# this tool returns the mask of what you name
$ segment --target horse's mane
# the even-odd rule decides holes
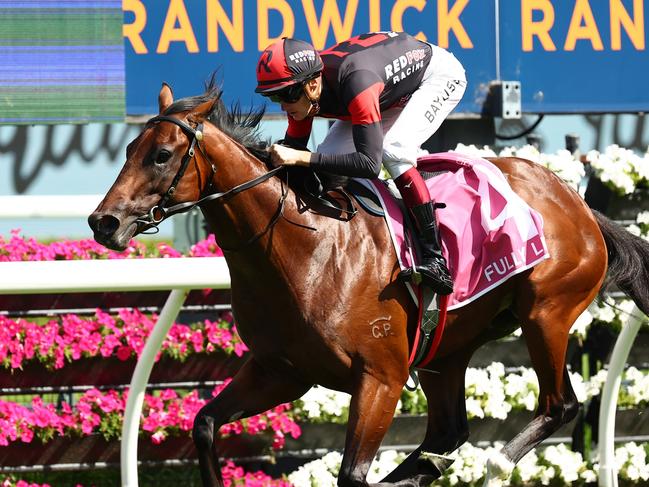
[[[259,125],[265,113],[265,106],[245,113],[237,101],[228,109],[222,99],[223,89],[216,83],[216,71],[205,84],[205,92],[199,95],[182,98],[174,102],[165,110],[164,115],[169,115],[189,111],[205,102],[214,101],[212,112],[208,115],[207,119],[228,136],[245,147],[250,152],[270,168],[271,164],[269,151],[270,141],[261,137]],[[344,186],[348,179],[347,177],[318,172],[325,188],[330,188]],[[304,177],[304,168],[291,168],[292,172],[302,174],[299,179]]]
[[[228,109],[222,99],[223,89],[216,83],[216,73],[213,73],[205,85],[205,90],[203,94],[183,98],[174,102],[165,110],[164,114],[169,115],[191,110],[205,102],[214,101],[214,106],[207,119],[228,136],[241,144],[255,156],[269,165],[270,160],[268,150],[270,142],[261,138],[259,125],[265,113],[265,106],[244,114],[238,101]]]

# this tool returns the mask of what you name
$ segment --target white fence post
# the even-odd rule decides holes
[[[128,487],[138,487],[137,461],[137,450],[140,419],[144,398],[145,391],[156,356],[170,327],[176,318],[184,302],[189,291],[180,289],[173,289],[169,295],[154,327],[147,340],[134,370],[129,389],[123,423],[120,457],[121,461],[121,473],[122,485]]]
[[[623,370],[633,343],[643,321],[642,312],[635,305],[616,341],[610,360],[606,381],[603,388],[599,417],[599,427],[598,448],[600,465],[598,483],[599,487],[617,487],[618,482],[614,451],[615,427],[615,418],[617,407],[617,401]]]
[[[81,218],[86,219],[94,210],[103,199],[103,195],[0,195],[0,219],[24,219],[37,218],[41,219],[64,218]]]

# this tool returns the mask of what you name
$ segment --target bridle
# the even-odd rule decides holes
[[[211,165],[213,178],[216,172],[216,167],[209,159],[200,144],[203,139],[203,124],[199,123],[195,129],[181,120],[174,117],[159,115],[148,120],[145,125],[166,122],[172,123],[181,128],[190,140],[189,148],[181,160],[181,164],[169,187],[157,204],[150,209],[146,214],[137,218],[136,222],[138,226],[137,233],[143,233],[147,230],[155,229],[152,233],[157,233],[159,224],[173,215],[187,212],[196,207],[211,201],[224,200],[253,187],[269,179],[286,168],[280,165],[258,177],[234,187],[227,191],[210,194],[192,202],[186,202],[167,207],[166,205],[173,195],[191,160],[195,155],[195,147],[198,147],[206,161]],[[242,244],[245,246],[254,242],[267,232],[277,221],[283,213],[284,203],[288,194],[288,180],[285,185],[283,181],[278,210],[265,229]]]

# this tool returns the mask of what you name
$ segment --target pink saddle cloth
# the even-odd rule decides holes
[[[418,170],[425,172],[443,172],[425,181],[433,200],[446,204],[446,208],[436,211],[442,241],[443,251],[454,279],[454,293],[449,297],[448,310],[466,305],[517,274],[550,257],[543,234],[543,221],[541,215],[530,207],[512,190],[502,173],[489,161],[452,152],[424,156],[418,160]],[[413,252],[404,233],[403,215],[390,190],[384,182],[379,180],[365,181],[378,195],[386,212],[386,218],[402,269],[412,267]]]

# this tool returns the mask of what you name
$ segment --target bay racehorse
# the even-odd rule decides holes
[[[279,404],[295,400],[316,384],[352,394],[345,447],[338,485],[365,486],[368,469],[393,418],[395,407],[409,374],[408,361],[416,330],[417,311],[403,283],[397,280],[398,263],[384,219],[360,211],[354,218],[331,218],[311,209],[286,181],[291,171],[270,169],[266,144],[256,132],[262,112],[244,115],[236,108],[228,111],[212,81],[204,94],[174,101],[171,89],[165,84],[159,93],[159,115],[148,121],[139,136],[128,145],[124,168],[89,220],[96,241],[112,249],[125,249],[130,239],[173,213],[197,203],[225,255],[231,276],[232,305],[240,335],[252,353],[225,390],[204,407],[195,418],[193,433],[204,485],[223,485],[216,448],[216,432],[227,422],[261,413]],[[565,360],[570,327],[596,296],[607,278],[632,298],[645,313],[649,313],[649,244],[629,233],[600,214],[591,211],[577,193],[540,165],[517,158],[496,158],[491,161],[503,172],[515,192],[542,216],[550,258],[511,279],[467,305],[449,312],[446,329],[434,360],[418,376],[428,400],[428,423],[422,444],[380,485],[429,485],[447,465],[442,457],[464,443],[469,436],[464,397],[464,376],[470,357],[479,346],[521,327],[541,389],[534,419],[489,462],[488,479],[508,476],[515,463],[539,443],[576,416],[579,406],[568,376]],[[390,333],[375,335],[371,326],[379,320],[389,323]]]

